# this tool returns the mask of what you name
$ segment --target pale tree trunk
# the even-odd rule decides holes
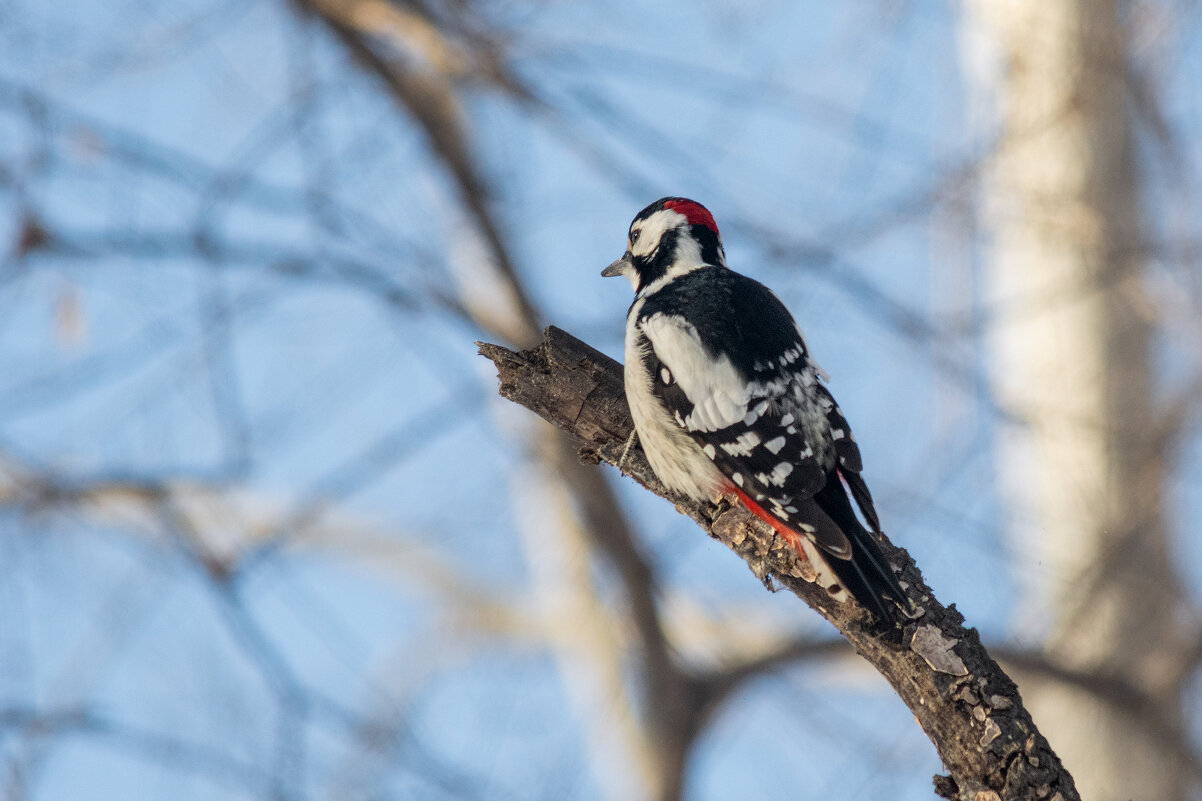
[[[1026,703],[1089,801],[1166,800],[1186,798],[1188,773],[1168,741],[1179,732],[1183,600],[1171,569],[1161,508],[1164,460],[1155,435],[1148,307],[1142,298],[1138,183],[1126,100],[1124,36],[1115,0],[977,0],[969,4],[971,23],[996,46],[1000,136],[989,176],[986,214],[993,241],[988,263],[995,391],[999,402],[1017,421],[999,435],[1004,502],[1012,516],[1007,522],[1028,582],[1016,634],[1023,639],[1041,639],[1049,661],[1069,675],[1098,677],[1092,688],[1030,675],[1019,680]]]

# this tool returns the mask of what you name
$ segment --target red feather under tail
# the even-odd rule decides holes
[[[737,496],[748,511],[768,524],[781,535],[792,548],[800,559],[804,561],[809,561],[801,544],[799,533],[791,529],[785,523],[766,511],[735,485],[729,484],[729,490]]]
[[[786,541],[800,562],[805,564],[812,571],[811,576],[800,576],[807,580],[816,583],[825,588],[834,600],[844,603],[849,597],[846,588],[815,545],[798,532],[765,510],[744,492],[732,484],[727,491],[735,494],[747,510],[768,524]]]

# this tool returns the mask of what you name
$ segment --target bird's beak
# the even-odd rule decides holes
[[[612,277],[625,274],[632,267],[631,255],[628,251],[623,256],[606,267],[600,274],[604,277]]]

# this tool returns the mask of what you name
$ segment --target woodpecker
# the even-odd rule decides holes
[[[861,476],[861,455],[846,419],[823,382],[830,379],[813,360],[799,326],[781,301],[765,286],[728,268],[718,228],[711,213],[696,201],[668,196],[642,209],[630,224],[625,254],[603,270],[602,276],[626,276],[636,293],[626,322],[624,384],[637,435],[656,475],[668,488],[700,502],[732,495],[775,530],[814,567],[819,582],[837,602],[846,602],[849,595],[886,623],[898,619],[887,598],[910,609],[910,603],[872,536],[881,529],[868,487]],[[853,501],[871,532],[858,520]]]

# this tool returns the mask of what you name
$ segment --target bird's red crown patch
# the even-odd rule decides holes
[[[716,234],[718,233],[716,222],[710,212],[703,206],[693,201],[684,199],[675,199],[664,202],[664,208],[674,211],[684,216],[690,224],[699,224],[705,226]]]

